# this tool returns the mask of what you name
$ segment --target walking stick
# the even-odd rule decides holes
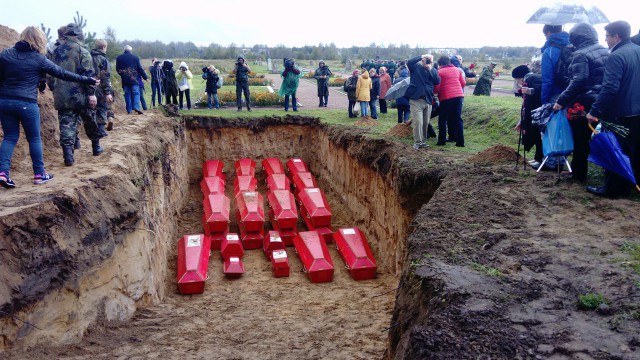
[[[516,163],[514,167],[515,168],[517,169],[519,164],[520,150],[521,143],[522,141],[522,131],[520,128],[519,132],[518,145],[517,152]]]

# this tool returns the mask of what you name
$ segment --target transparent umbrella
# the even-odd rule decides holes
[[[558,25],[564,25],[570,23],[588,23],[594,25],[604,23],[609,23],[609,20],[601,10],[594,6],[588,6],[577,4],[554,4],[556,5],[544,6],[537,10],[529,19],[526,23],[533,24]]]

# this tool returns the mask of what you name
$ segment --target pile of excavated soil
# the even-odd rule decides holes
[[[518,159],[518,155],[514,149],[510,147],[504,145],[498,144],[482,151],[472,156],[468,161],[477,162],[483,162],[493,164],[502,164],[508,162],[514,162]]]
[[[368,116],[367,116],[359,118],[356,122],[355,120],[354,125],[363,126],[379,126],[380,124],[378,121]]]
[[[410,124],[397,124],[397,125],[391,128],[385,135],[390,136],[394,136],[403,138],[408,137],[412,137],[412,129]]]

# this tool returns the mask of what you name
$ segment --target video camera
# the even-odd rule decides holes
[[[206,66],[202,68],[202,73],[206,73],[210,71],[209,70],[207,66]]]

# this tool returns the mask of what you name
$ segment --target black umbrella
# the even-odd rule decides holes
[[[557,5],[546,6],[542,7],[533,14],[526,23],[533,24],[558,25],[564,25],[570,23],[588,23],[593,25],[603,23],[609,23],[608,19],[601,10],[594,6],[586,6],[578,4],[555,4]]]

